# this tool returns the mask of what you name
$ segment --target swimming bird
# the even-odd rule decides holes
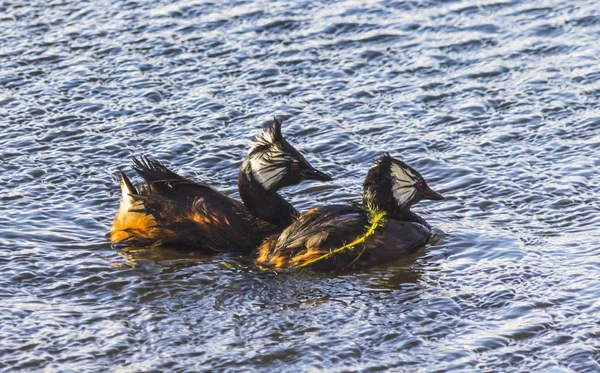
[[[431,228],[425,220],[410,210],[412,206],[423,199],[434,200],[441,200],[445,198],[430,188],[422,175],[405,163],[386,154],[376,161],[373,167],[369,170],[363,185],[363,206],[337,205],[315,208],[303,214],[280,234],[267,238],[259,248],[256,262],[260,267],[272,269],[307,268],[317,270],[337,270],[366,268],[397,259],[412,253],[426,244],[431,235]]]
[[[121,202],[111,230],[108,234],[110,240],[115,243],[130,246],[159,246],[194,250],[206,253],[231,252],[245,254],[256,248],[265,237],[286,227],[299,215],[298,211],[277,192],[282,188],[298,184],[305,180],[331,181],[331,177],[316,169],[281,135],[281,121],[275,119],[255,140],[241,166],[238,176],[238,188],[243,204],[218,191],[205,183],[196,182],[171,171],[161,163],[149,157],[134,158],[133,168],[144,180],[143,184],[136,187],[122,170],[120,174]]]

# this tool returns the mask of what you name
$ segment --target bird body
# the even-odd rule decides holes
[[[121,202],[111,230],[108,235],[111,241],[121,245],[138,246],[164,246],[195,250],[207,253],[232,252],[237,253],[249,253],[268,235],[281,230],[298,215],[297,210],[278,193],[278,189],[307,180],[332,180],[329,176],[317,170],[308,163],[301,154],[284,139],[281,133],[281,122],[276,120],[257,137],[241,167],[238,178],[238,187],[244,204],[235,200],[204,183],[199,183],[178,175],[156,160],[146,157],[134,159],[134,170],[145,180],[141,186],[135,187],[126,175],[121,171]]]
[[[421,175],[405,163],[386,155],[382,158],[370,169],[364,184],[362,207],[338,205],[315,208],[303,214],[280,234],[267,238],[259,248],[256,262],[260,267],[277,269],[296,268],[308,268],[316,270],[331,270],[358,269],[370,267],[397,259],[412,253],[425,244],[431,235],[430,227],[422,218],[410,211],[412,205],[422,199],[443,200],[443,196],[431,190]]]

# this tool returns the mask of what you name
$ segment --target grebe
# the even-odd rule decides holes
[[[334,270],[366,268],[397,259],[414,252],[420,247],[424,246],[431,235],[431,228],[425,220],[410,210],[411,206],[424,199],[435,200],[445,199],[442,195],[432,190],[420,174],[405,163],[386,154],[379,159],[369,171],[363,185],[363,207],[339,205],[315,208],[303,214],[280,234],[267,238],[259,248],[256,263],[263,268],[281,269],[292,268],[308,268],[316,270]]]
[[[118,211],[108,236],[112,242],[129,246],[152,246],[156,245],[201,251],[205,253],[232,252],[245,254],[255,249],[265,237],[281,230],[292,222],[299,214],[293,206],[277,193],[281,188],[298,184],[304,180],[331,181],[331,177],[316,169],[291,145],[282,137],[280,120],[274,120],[255,140],[240,169],[238,177],[238,189],[244,205],[204,183],[195,182],[171,171],[161,163],[148,157],[134,159],[133,168],[146,182],[141,186],[135,187],[128,177],[121,171],[121,187],[122,197]]]

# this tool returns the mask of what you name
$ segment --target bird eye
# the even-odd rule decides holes
[[[418,181],[420,182],[417,182],[414,186],[417,190],[418,191],[422,191],[424,187],[424,183],[422,181]]]
[[[297,170],[299,167],[299,162],[296,160],[295,160],[291,162],[290,166],[289,166],[291,170]]]

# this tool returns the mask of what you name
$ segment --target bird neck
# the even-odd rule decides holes
[[[247,165],[245,161],[238,175],[238,188],[242,201],[251,213],[258,217],[279,227],[286,227],[292,223],[294,219],[299,215],[298,211],[288,202],[275,191],[267,191],[258,180],[254,177],[251,169]]]
[[[411,211],[410,212],[410,208],[406,208],[401,210],[399,208],[394,214],[390,214],[389,216],[397,220],[404,221],[415,222],[420,224],[428,228],[430,228],[429,224],[421,217],[415,213]]]

